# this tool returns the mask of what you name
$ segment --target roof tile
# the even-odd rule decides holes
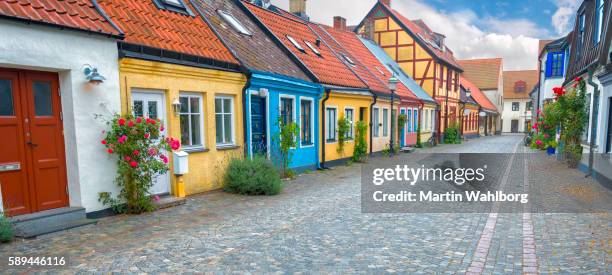
[[[460,60],[458,62],[464,69],[463,75],[475,84],[479,89],[484,90],[494,90],[499,89],[498,85],[499,85],[500,76],[503,69],[502,60],[501,58],[492,58],[490,59],[482,59]]]
[[[537,70],[525,70],[521,71],[503,71],[504,83],[504,99],[528,99],[530,98],[529,94],[530,92],[538,82],[539,74]],[[516,93],[514,88],[517,81],[523,81],[527,83],[526,89],[524,93]]]
[[[461,86],[463,86],[466,90],[470,90],[472,97],[476,103],[482,107],[483,109],[494,112],[498,112],[497,108],[495,106],[479,88],[465,77],[461,76],[460,80]]]
[[[157,8],[152,0],[132,0],[128,1],[116,0],[98,0],[100,5],[114,22],[125,32],[125,42],[135,44],[153,47],[203,57],[234,64],[238,64],[238,62],[205,22],[198,14],[194,17],[176,12]],[[189,9],[194,10],[192,6],[188,4]]]
[[[0,15],[48,24],[52,24],[80,30],[89,31],[109,35],[120,36],[121,32],[113,26],[111,22],[107,21],[91,2],[87,0],[48,0],[44,1],[38,0],[0,0]]]

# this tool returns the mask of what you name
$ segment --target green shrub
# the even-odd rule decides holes
[[[344,150],[345,144],[346,142],[349,138],[348,134],[351,128],[350,121],[343,116],[338,120],[338,145],[337,152],[342,155],[344,154]]]
[[[353,155],[353,162],[362,162],[366,161],[368,148],[367,140],[368,126],[365,122],[361,121],[356,123],[355,132],[356,136],[355,137],[355,143]]]
[[[416,148],[423,148],[423,146],[421,138],[421,131],[420,127],[417,127],[417,134],[416,132],[417,137]]]
[[[0,212],[0,242],[2,243],[6,243],[12,241],[14,237],[14,230],[11,222],[5,217],[3,213]]]
[[[226,171],[224,179],[225,181],[225,186],[224,190],[227,192],[243,195],[277,195],[283,190],[283,183],[278,172],[271,162],[262,157],[255,157],[252,159],[247,159],[243,160],[239,159],[235,159],[231,161]]]
[[[460,132],[459,127],[455,125],[450,125],[445,131],[444,138],[444,142],[447,144],[459,144],[461,143],[460,136]]]

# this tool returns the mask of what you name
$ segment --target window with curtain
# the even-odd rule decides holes
[[[326,138],[327,142],[333,142],[337,141],[337,109],[335,108],[326,108]]]
[[[290,124],[288,123],[294,122],[293,114],[294,110],[294,99],[292,98],[281,97],[280,100],[280,108],[281,122],[285,125]]]
[[[194,147],[203,147],[203,126],[202,97],[201,95],[181,93],[179,97],[179,100],[181,104],[179,115],[180,119],[181,143],[185,148]]]
[[[226,145],[233,145],[234,141],[233,106],[233,98],[224,96],[217,96],[215,99],[215,112],[216,134],[216,139],[217,145],[223,146]]]
[[[346,108],[345,111],[345,119],[349,122],[349,126],[350,126],[349,130],[346,134],[346,138],[349,139],[353,139],[354,137],[354,109],[350,108]]]
[[[313,103],[309,100],[302,100],[300,105],[301,117],[300,119],[301,143],[304,146],[308,146],[313,145],[312,129],[312,107]]]

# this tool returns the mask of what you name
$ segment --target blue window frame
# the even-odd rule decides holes
[[[546,77],[562,77],[564,74],[565,57],[565,53],[563,52],[551,52],[547,54],[546,69]]]
[[[419,111],[415,109],[414,112],[414,118],[413,122],[414,126],[413,128],[415,132],[418,131],[419,125],[419,116],[418,118]]]
[[[308,146],[313,145],[312,128],[312,107],[313,103],[309,100],[301,100],[300,109],[301,119],[300,117],[301,135],[301,144],[304,146]]]
[[[602,34],[604,21],[603,23],[604,11],[604,0],[597,0],[596,3],[596,10],[595,27],[594,29],[596,33],[593,37],[594,39],[594,44],[596,45],[600,42]]]
[[[412,110],[408,109],[410,110],[407,110],[407,121],[408,119],[407,124],[408,128],[407,130],[408,132],[412,132],[412,125],[413,127],[412,122]]]

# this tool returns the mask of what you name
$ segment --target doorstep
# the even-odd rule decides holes
[[[158,209],[162,209],[169,208],[181,205],[184,205],[186,202],[186,198],[181,198],[170,195],[164,195],[166,196],[161,196],[159,200],[155,201],[154,202],[154,203],[157,208]]]
[[[33,238],[42,235],[56,232],[74,228],[91,224],[97,223],[97,220],[91,219],[87,219],[85,212],[85,208],[79,207],[64,207],[62,208],[54,209],[8,218],[14,224],[16,236],[22,238]]]

